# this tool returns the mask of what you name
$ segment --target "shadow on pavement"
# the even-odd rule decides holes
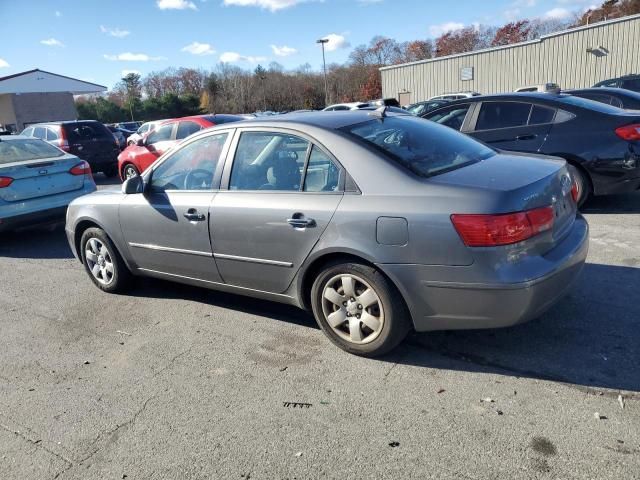
[[[64,229],[64,218],[57,223],[46,225],[35,226],[31,228],[14,232],[6,232],[0,233],[0,257],[42,259],[61,259],[74,258],[67,241]]]
[[[427,367],[491,373],[551,380],[579,386],[640,392],[640,307],[635,299],[640,285],[640,269],[587,263],[578,282],[569,295],[540,318],[526,324],[504,329],[488,330],[433,332],[412,335],[406,342],[419,348],[392,353],[386,361]],[[450,360],[456,360],[453,366]]]
[[[640,269],[596,264],[587,264],[571,293],[542,317],[529,323],[505,329],[414,333],[394,352],[380,359],[381,361],[441,369],[481,372],[562,382],[580,387],[606,388],[640,392],[640,307],[635,300],[640,282]],[[152,279],[138,281],[138,286],[130,295],[149,297],[185,299],[265,317],[309,328],[318,328],[311,314],[291,306]]]
[[[595,197],[594,197],[587,201],[585,205],[582,207],[581,212],[587,214],[612,214],[635,213],[640,213],[640,192],[636,193]]]

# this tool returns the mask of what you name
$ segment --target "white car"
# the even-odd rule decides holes
[[[448,93],[435,96],[432,97],[428,100],[448,100],[450,101],[480,96],[481,94],[477,92],[472,92],[460,92]]]
[[[145,122],[138,128],[136,132],[131,135],[127,138],[127,146],[129,146],[137,143],[139,139],[143,138],[147,133],[156,128],[156,126],[165,121],[166,120],[156,120],[158,121]]]
[[[523,92],[532,92],[553,93],[560,93],[561,89],[559,85],[555,83],[544,83],[546,84],[521,87],[515,90],[516,93]]]
[[[335,104],[327,107],[322,111],[341,111],[358,110],[362,108],[369,107],[371,104],[364,102],[353,102],[351,103],[347,103]]]

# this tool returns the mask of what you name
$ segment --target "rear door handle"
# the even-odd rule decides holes
[[[192,208],[191,207],[184,215],[184,217],[190,221],[202,221],[206,220],[206,216],[203,214],[198,213],[196,209]]]
[[[538,136],[534,134],[527,134],[525,135],[521,135],[516,137],[516,140],[532,140],[536,138]]]
[[[292,217],[286,220],[288,224],[295,228],[306,228],[315,227],[316,223],[314,219],[310,218],[305,218],[302,213],[294,213]]]

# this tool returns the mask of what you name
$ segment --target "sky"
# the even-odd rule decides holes
[[[522,18],[565,18],[601,2],[597,0],[458,0],[451,2],[437,0],[56,0],[0,0],[0,77],[35,68],[85,80],[112,88],[121,77],[132,71],[143,75],[170,67],[190,67],[211,70],[221,61],[249,69],[275,61],[290,70],[308,62],[316,71],[322,67],[322,54],[316,39],[327,38],[327,63],[346,61],[352,47],[368,42],[375,35],[387,36],[400,41],[434,38],[444,32],[475,24],[499,25]]]

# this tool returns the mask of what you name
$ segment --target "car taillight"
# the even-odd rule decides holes
[[[615,131],[616,135],[624,140],[629,141],[640,141],[640,124],[633,124],[617,128]]]
[[[68,141],[66,137],[66,133],[64,128],[61,127],[59,131],[60,140],[59,141],[59,148],[67,152],[71,151],[70,150],[70,146]]]
[[[82,161],[74,166],[69,171],[70,174],[78,176],[81,175],[91,175],[91,170],[90,166],[86,161]]]
[[[507,245],[523,241],[552,228],[554,219],[553,207],[549,206],[526,211],[506,214],[451,214],[451,220],[456,230],[465,244],[471,247],[483,247]]]
[[[572,184],[571,191],[571,195],[575,203],[576,202],[577,203],[578,202],[579,192],[578,185],[576,181],[574,179]]]
[[[14,179],[10,177],[0,177],[0,188],[5,188],[9,186],[10,186]]]

